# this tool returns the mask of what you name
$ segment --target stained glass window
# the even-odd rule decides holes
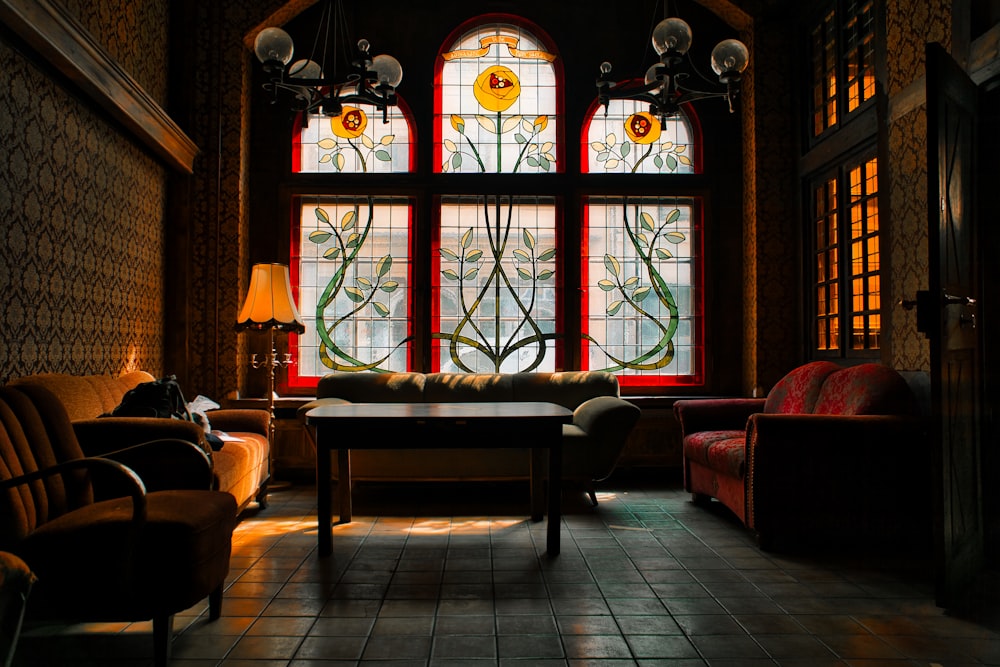
[[[555,55],[530,32],[516,25],[504,23],[477,24],[463,34],[441,55],[435,129],[436,171],[447,173],[550,173],[558,170],[557,141],[559,119],[557,105]]]
[[[632,100],[610,100],[606,110],[602,108],[591,117],[585,136],[583,164],[590,173],[694,173],[698,170],[696,148],[689,120],[683,113],[663,121],[648,112],[648,104]]]
[[[437,284],[434,347],[435,366],[443,371],[464,372],[506,372],[557,369],[553,344],[557,323],[557,305],[558,268],[556,207],[552,198],[448,197],[441,202],[438,247],[434,257]]]
[[[341,115],[333,117],[309,114],[296,133],[293,151],[293,173],[396,173],[413,171],[413,153],[407,115],[401,107],[388,107],[385,116],[372,107],[364,105],[359,107],[345,106]]]
[[[589,197],[586,203],[585,218],[587,223],[586,244],[582,258],[585,366],[589,370],[607,370],[617,373],[622,384],[671,385],[701,383],[703,371],[701,332],[700,253],[700,207],[697,199],[650,197]]]

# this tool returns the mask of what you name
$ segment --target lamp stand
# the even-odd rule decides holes
[[[251,354],[250,365],[254,370],[266,366],[268,371],[267,400],[269,419],[269,430],[268,434],[269,444],[268,470],[270,476],[274,471],[273,460],[273,450],[275,445],[276,421],[274,402],[274,392],[276,373],[277,369],[289,366],[294,363],[291,358],[291,354],[286,353],[279,359],[275,345],[274,328],[268,329],[269,335],[270,351],[262,361],[256,353]],[[273,490],[284,488],[289,484],[285,482],[278,482],[272,479],[267,486]]]

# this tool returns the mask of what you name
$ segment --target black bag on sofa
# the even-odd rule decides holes
[[[140,384],[125,393],[119,405],[107,416],[118,417],[147,417],[170,418],[192,421],[187,405],[176,377],[172,375],[157,380]]]

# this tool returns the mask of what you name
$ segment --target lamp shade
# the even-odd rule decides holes
[[[266,330],[276,328],[280,330],[302,333],[306,330],[292,296],[288,266],[281,264],[271,264],[261,263],[253,265],[248,293],[238,317],[236,327],[238,331],[243,329]]]

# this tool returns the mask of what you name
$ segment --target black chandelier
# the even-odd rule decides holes
[[[611,99],[629,99],[650,103],[649,112],[663,121],[680,113],[680,106],[688,102],[713,98],[727,99],[730,112],[734,111],[734,102],[739,93],[742,75],[749,63],[748,48],[739,40],[727,39],[718,43],[711,53],[711,66],[726,90],[698,90],[688,84],[689,74],[683,65],[692,42],[692,32],[690,26],[680,18],[671,17],[661,20],[652,30],[652,45],[660,60],[648,69],[642,84],[628,84],[620,86],[609,78],[612,67],[609,62],[602,62],[597,83],[599,104],[606,106]]]
[[[398,61],[390,55],[371,56],[369,42],[365,39],[358,39],[354,55],[345,53],[350,40],[341,0],[326,0],[310,56],[293,62],[294,46],[292,38],[281,28],[267,27],[256,36],[254,47],[256,55],[271,78],[263,87],[273,94],[272,104],[282,97],[289,98],[292,110],[334,117],[342,114],[344,104],[364,104],[373,106],[382,111],[383,122],[388,122],[388,108],[397,104],[396,89],[402,78],[402,69]],[[342,55],[349,66],[345,76],[339,76],[338,59]],[[338,48],[345,49],[344,54],[338,53]]]

